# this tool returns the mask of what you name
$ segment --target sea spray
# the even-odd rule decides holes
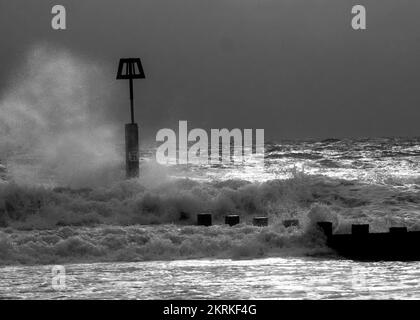
[[[118,136],[115,125],[106,116],[108,107],[111,101],[112,90],[101,68],[90,60],[79,58],[66,50],[46,45],[39,45],[32,48],[13,79],[9,80],[10,86],[4,90],[0,99],[0,159],[5,162],[11,179],[17,182],[28,184],[44,182],[75,187],[101,185],[120,177],[121,159],[117,152]]]

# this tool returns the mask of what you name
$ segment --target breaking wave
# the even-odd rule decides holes
[[[333,221],[336,232],[348,232],[351,222],[370,222],[373,231],[379,231],[403,223],[413,229],[420,229],[417,223],[420,196],[415,193],[396,191],[385,187],[301,174],[285,180],[272,180],[259,183],[237,180],[202,182],[186,179],[156,179],[153,184],[148,179],[121,181],[107,187],[73,189],[64,187],[52,188],[5,183],[0,186],[0,264],[21,263],[25,264],[66,262],[158,260],[196,258],[226,258],[259,257],[281,255],[303,255],[324,254],[330,252],[323,244],[323,236],[314,227],[316,221]],[[196,213],[212,212],[215,226],[210,227],[195,226]],[[240,214],[242,224],[232,227],[224,226],[224,216],[229,213]],[[268,215],[270,223],[268,227],[255,227],[251,225],[253,216]],[[285,228],[282,224],[282,219],[299,219],[300,227]]]
[[[94,228],[78,227],[64,227],[52,230],[41,230],[26,232],[19,232],[8,229],[0,233],[0,264],[46,264],[80,262],[129,261],[162,260],[201,258],[260,258],[265,256],[314,254],[329,253],[328,249],[324,247],[321,236],[317,237],[309,233],[302,233],[295,230],[287,230],[274,226],[262,228],[242,224],[231,228],[223,226],[202,227],[190,226],[163,225],[157,226],[103,226]]]

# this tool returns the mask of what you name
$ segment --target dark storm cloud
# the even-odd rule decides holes
[[[114,0],[59,1],[67,10],[67,31],[52,31],[50,9],[58,1],[43,1],[1,0],[0,5],[1,60],[0,69],[0,89],[8,85],[8,81],[28,48],[34,44],[45,42],[67,49],[76,55],[94,58],[114,79],[118,58],[129,56],[140,56],[148,79],[136,81],[135,87],[137,119],[151,138],[161,127],[176,127],[178,120],[188,120],[191,126],[207,128],[264,128],[268,139],[299,137],[420,135],[420,129],[417,123],[420,115],[419,25],[420,3],[409,0],[400,1],[288,0]],[[128,121],[128,84],[124,81],[114,81],[120,95],[115,97],[115,109],[107,108],[109,115],[117,121]],[[353,31],[350,26],[351,6],[362,3],[367,9],[367,31]]]

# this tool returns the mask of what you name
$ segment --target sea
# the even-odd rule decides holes
[[[263,163],[251,160],[217,165],[207,164],[169,165],[155,164],[153,148],[142,151],[140,181],[116,182],[110,185],[83,187],[71,180],[68,187],[53,184],[53,173],[44,176],[43,187],[5,181],[0,186],[3,214],[8,215],[0,231],[0,298],[7,299],[420,299],[420,262],[361,262],[344,259],[325,247],[323,240],[313,229],[314,222],[321,220],[333,221],[336,234],[349,232],[352,223],[369,223],[371,231],[386,232],[390,226],[406,226],[411,230],[420,230],[420,138],[387,138],[333,139],[266,142]],[[195,212],[214,213],[214,227],[195,227]],[[224,225],[223,218],[226,213],[240,214],[241,224],[234,227]],[[250,222],[255,215],[268,215],[269,227],[253,227]],[[300,219],[300,227],[286,228],[280,224],[283,219]],[[28,161],[4,161],[5,168],[22,168]],[[62,286],[56,287],[56,265],[63,266]]]

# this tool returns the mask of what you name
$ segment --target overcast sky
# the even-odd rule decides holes
[[[136,118],[147,134],[152,135],[161,128],[177,126],[178,120],[188,120],[192,127],[213,128],[265,128],[266,139],[370,136],[420,135],[420,2],[411,0],[362,0],[358,1],[336,0],[102,0],[43,1],[0,0],[0,91],[7,86],[10,78],[31,46],[42,43],[66,49],[76,56],[95,60],[102,66],[110,81],[114,81],[119,57],[141,57],[147,79],[135,81]],[[109,115],[122,123],[129,121],[128,82],[115,80],[115,110]],[[367,31],[355,31],[351,29],[351,6],[362,3],[367,9]],[[54,4],[63,4],[67,10],[67,31],[53,31],[51,27],[51,9]]]

